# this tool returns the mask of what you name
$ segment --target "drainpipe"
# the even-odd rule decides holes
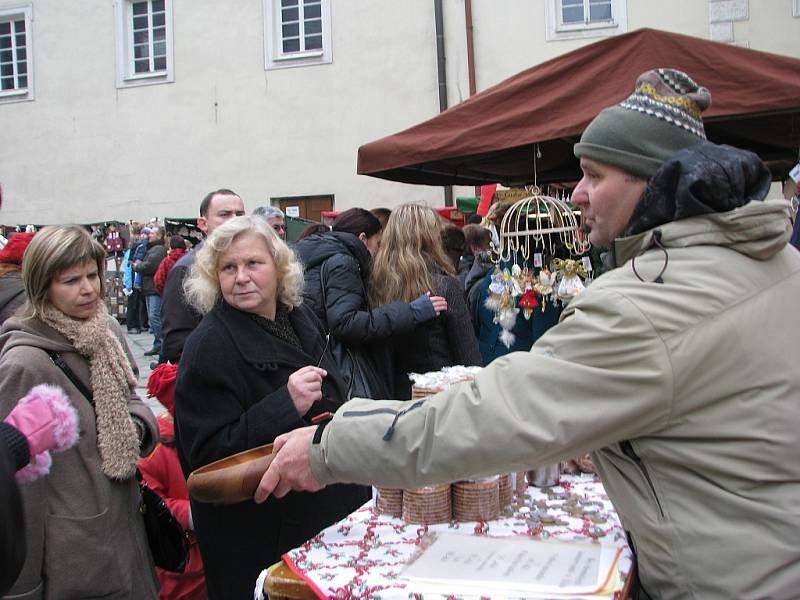
[[[444,112],[448,107],[445,64],[445,53],[443,23],[443,11],[442,0],[434,0],[435,25],[436,41],[439,102],[440,112]],[[452,186],[444,186],[445,206],[453,206],[453,193]]]
[[[476,94],[476,78],[474,56],[473,33],[474,28],[473,23],[471,5],[471,0],[465,0],[465,12],[466,34],[467,55],[469,84],[469,96]]]
[[[467,62],[468,69],[469,91],[470,96],[475,95],[476,91],[476,75],[474,55],[474,30],[471,5],[471,0],[465,0],[465,16],[466,38]],[[475,196],[481,198],[481,186],[475,186]]]

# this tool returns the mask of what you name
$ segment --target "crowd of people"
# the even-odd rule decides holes
[[[598,114],[574,148],[584,174],[571,196],[593,245],[608,248],[607,272],[564,307],[517,320],[507,345],[486,302],[496,265],[489,252],[508,204],[496,203],[480,223],[453,228],[427,206],[406,203],[391,210],[352,208],[339,214],[332,227],[313,225],[288,244],[284,214],[272,206],[246,213],[243,199],[231,189],[212,190],[200,202],[198,224],[206,239],[189,250],[180,235],[168,240],[159,224],[135,229],[125,256],[129,332],[152,331],[153,372],[148,389],[169,411],[156,420],[134,391],[137,371],[123,331],[103,303],[105,249],[81,226],[51,226],[12,241],[0,255],[17,264],[0,272],[0,385],[2,509],[14,523],[0,538],[3,566],[1,593],[20,598],[250,598],[258,572],[371,498],[370,485],[409,487],[533,468],[590,453],[630,537],[638,567],[635,598],[792,598],[800,585],[796,547],[800,485],[800,378],[791,363],[791,347],[800,327],[791,301],[800,290],[800,255],[788,243],[791,233],[788,202],[765,200],[771,175],[755,154],[706,142],[701,116],[711,93],[680,72],[663,68],[642,75],[631,98]],[[185,480],[192,471],[218,459],[274,441],[277,453],[252,500],[231,505],[208,504],[188,497]],[[189,534],[189,561],[181,575],[155,568],[140,517],[137,469],[146,483],[161,494]],[[412,372],[434,371],[450,365],[484,365],[476,379],[408,407]],[[61,404],[44,393],[16,402],[42,382],[62,388]],[[81,437],[62,432],[71,415]],[[15,470],[29,480],[17,487]]]
[[[188,251],[184,237],[172,235],[166,248],[164,230],[158,223],[132,227],[131,244],[122,251],[123,283],[128,293],[127,331],[140,334],[148,326],[154,341],[144,355],[154,357],[148,391],[168,409],[156,419],[132,391],[137,371],[119,324],[105,308],[103,268],[108,249],[80,226],[49,226],[34,234],[17,234],[0,255],[12,264],[1,277],[6,319],[0,339],[0,374],[9,403],[39,380],[62,386],[77,412],[83,434],[78,445],[59,459],[49,477],[21,488],[28,548],[23,569],[10,591],[25,597],[88,597],[90,593],[122,591],[131,598],[244,598],[261,568],[366,502],[372,494],[368,485],[341,485],[260,505],[253,502],[219,506],[190,501],[184,480],[194,468],[264,443],[335,411],[352,396],[410,398],[409,371],[427,371],[458,364],[480,365],[477,341],[467,308],[463,277],[445,251],[448,228],[431,208],[407,204],[392,211],[355,208],[340,213],[332,228],[319,226],[287,245],[284,214],[272,207],[262,207],[246,217],[242,199],[230,189],[218,189],[201,200],[198,225],[208,238]],[[127,519],[138,506],[136,469],[147,484],[161,495],[189,535],[189,558],[182,574],[153,567],[139,519]],[[78,526],[86,529],[74,565],[47,551],[69,543]],[[363,382],[339,363],[331,345],[340,344],[358,363]],[[126,543],[122,557],[103,551],[112,535]],[[257,537],[248,535],[255,527],[265,532]],[[89,560],[92,568],[74,568]]]

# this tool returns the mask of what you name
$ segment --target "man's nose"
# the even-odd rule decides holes
[[[580,205],[588,203],[588,194],[586,191],[585,176],[579,182],[574,189],[571,195],[571,202],[576,205]]]

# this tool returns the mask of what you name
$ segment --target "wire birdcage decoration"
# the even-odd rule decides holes
[[[528,195],[511,206],[502,219],[498,236],[500,245],[498,254],[501,261],[515,262],[521,259],[525,264],[529,261],[534,251],[542,252],[550,258],[554,257],[558,248],[563,248],[574,258],[586,253],[591,248],[587,237],[579,234],[579,212],[574,210],[564,199],[542,194],[537,185],[527,188]]]

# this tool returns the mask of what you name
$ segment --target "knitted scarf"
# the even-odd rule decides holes
[[[42,320],[69,340],[77,351],[88,360],[90,371],[90,387],[93,392],[96,416],[97,442],[102,464],[102,472],[111,479],[122,480],[132,477],[135,473],[136,463],[139,457],[139,439],[128,409],[130,389],[136,382],[131,366],[118,338],[110,330],[108,322],[109,316],[104,303],[98,301],[98,309],[93,316],[85,320],[73,319],[54,307],[49,306],[43,311]]]

